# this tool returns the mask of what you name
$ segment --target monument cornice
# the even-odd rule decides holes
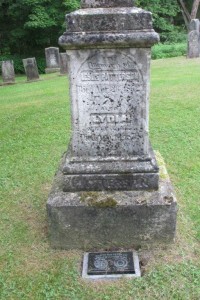
[[[67,31],[59,38],[59,45],[66,49],[92,48],[111,48],[114,46],[119,48],[134,47],[141,47],[148,48],[159,42],[159,35],[153,30],[152,19],[152,14],[149,12],[139,8],[133,7],[120,7],[118,8],[95,8],[81,9],[66,15]]]
[[[103,8],[85,9],[81,9],[66,15],[67,31],[70,32],[82,32],[99,31],[119,31],[119,32],[128,30],[132,30],[153,29],[152,18],[152,13],[139,8],[133,7],[127,7],[129,8],[122,7],[117,8]]]
[[[63,48],[67,50],[74,49],[93,49],[97,48],[100,49],[107,48],[111,48],[115,47],[120,48],[134,47],[138,48],[142,47],[144,48],[148,48],[159,42],[159,35],[153,30],[149,31],[145,31],[122,32],[124,33],[110,32],[104,32],[98,33],[100,32],[89,33],[81,32],[83,33],[77,32],[69,33],[67,32],[62,35],[59,40],[59,45],[63,47]]]

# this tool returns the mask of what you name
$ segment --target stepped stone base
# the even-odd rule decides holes
[[[150,190],[154,190],[158,189],[159,175],[159,170],[154,153],[150,145],[150,149],[148,157],[135,157],[133,161],[130,157],[123,160],[119,158],[110,158],[107,160],[101,160],[101,158],[97,158],[93,161],[81,160],[78,158],[73,158],[71,147],[69,147],[68,151],[63,158],[63,162],[61,162],[61,169],[64,174],[62,178],[63,182],[63,186],[62,188],[64,192],[93,191],[114,191]]]
[[[163,162],[160,156],[156,158],[160,164],[160,176],[159,189],[150,191],[120,191],[110,192],[106,191],[100,192],[63,192],[63,173],[61,172],[62,166],[59,169],[55,177],[52,189],[47,203],[47,207],[50,241],[53,248],[70,250],[71,249],[91,250],[98,249],[129,248],[133,248],[161,244],[167,244],[174,241],[176,228],[177,204],[173,189]]]

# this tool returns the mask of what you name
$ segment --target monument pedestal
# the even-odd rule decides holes
[[[116,191],[110,192],[106,191],[98,192],[63,192],[63,174],[62,170],[65,162],[65,156],[61,162],[60,168],[55,177],[52,189],[47,204],[48,217],[49,223],[50,243],[53,248],[64,249],[68,250],[75,249],[87,250],[102,249],[112,249],[146,247],[154,247],[159,244],[167,244],[174,241],[176,227],[177,205],[176,199],[165,166],[161,159],[160,172],[159,189],[148,191]]]
[[[159,168],[149,141],[149,100],[151,47],[159,41],[159,35],[153,30],[151,13],[135,7],[131,0],[82,0],[82,9],[67,15],[67,30],[59,40],[60,45],[66,50],[69,70],[71,110],[72,120],[72,138],[67,154],[64,156],[54,181],[47,205],[50,238],[52,247],[64,249],[82,249],[89,250],[100,249],[129,248],[173,242],[175,234],[177,207],[171,184],[164,167]]]

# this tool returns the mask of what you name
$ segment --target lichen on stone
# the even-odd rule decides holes
[[[160,179],[169,179],[169,176],[167,172],[166,166],[164,160],[159,151],[155,151],[155,154],[157,162],[159,166],[159,173]]]
[[[81,195],[80,200],[89,206],[97,207],[102,208],[108,208],[115,207],[117,204],[117,202],[113,197],[104,195],[102,193],[98,192],[82,192]]]

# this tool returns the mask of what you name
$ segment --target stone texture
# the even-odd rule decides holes
[[[143,28],[151,30],[153,28],[152,23],[152,15],[151,13],[138,8],[129,8],[95,9],[85,9],[79,10],[67,15],[66,18],[68,25],[67,32],[81,32],[85,31],[94,32],[102,31],[106,32],[111,32],[113,31],[120,32],[128,30],[142,30]]]
[[[6,84],[10,84],[15,83],[15,78],[14,65],[13,61],[9,60],[5,61],[2,61],[2,75],[3,83]]]
[[[62,75],[66,75],[68,72],[68,61],[67,54],[65,53],[60,53],[60,74]]]
[[[46,65],[45,73],[50,73],[59,72],[60,70],[60,59],[59,48],[55,47],[50,47],[45,49]]]
[[[109,8],[110,7],[129,7],[133,6],[133,0],[81,0],[81,7],[84,8],[90,8],[101,7],[105,7]]]
[[[111,32],[109,33],[103,32],[105,33],[91,33],[85,36],[84,33],[73,32],[69,33],[67,32],[62,35],[59,39],[59,45],[62,45],[66,49],[99,49],[104,48],[102,49],[109,48],[127,48],[128,45],[133,48],[149,48],[155,44],[159,41],[157,33],[153,32],[147,32],[138,31],[134,32],[120,33],[122,34],[116,33],[116,34]]]
[[[198,19],[193,19],[190,24],[190,30],[188,34],[188,52],[187,57],[190,58],[196,58],[200,56],[200,30],[199,32],[200,27],[200,23]]]
[[[159,190],[155,191],[125,191],[121,192],[117,191],[109,192],[83,192],[67,193],[62,190],[63,173],[59,170],[56,175],[52,189],[47,203],[47,207],[49,226],[49,235],[52,248],[65,249],[83,249],[87,250],[96,249],[131,248],[142,246],[154,246],[158,244],[166,244],[174,241],[176,226],[177,205],[173,190],[164,164],[162,162],[160,177]],[[160,163],[163,160],[159,159]]]
[[[23,59],[23,63],[25,71],[27,77],[27,81],[35,81],[40,79],[38,70],[37,63],[35,58],[26,58],[28,59]]]

